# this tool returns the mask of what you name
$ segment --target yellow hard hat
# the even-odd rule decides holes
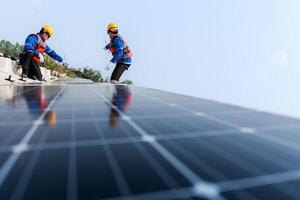
[[[41,28],[43,29],[49,33],[50,37],[52,37],[54,33],[54,32],[53,28],[49,25],[45,25]]]
[[[109,23],[107,27],[107,31],[117,31],[118,29],[118,28],[117,24],[113,23]]]

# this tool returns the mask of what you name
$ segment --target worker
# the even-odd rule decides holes
[[[128,45],[124,39],[119,34],[118,28],[117,24],[113,23],[109,23],[107,27],[107,34],[109,35],[110,39],[110,43],[105,46],[103,50],[109,50],[113,56],[111,60],[105,67],[106,70],[109,70],[115,66],[110,79],[111,83],[119,83],[119,80],[124,71],[129,69],[130,66],[132,61],[132,54],[130,49]]]
[[[20,62],[22,65],[22,70],[21,79],[24,80],[28,77],[29,78],[36,80],[42,81],[43,79],[39,64],[43,62],[44,62],[44,53],[48,54],[51,57],[57,61],[63,63],[63,65],[67,65],[63,60],[63,58],[47,45],[46,42],[49,38],[53,37],[54,31],[52,27],[48,25],[46,25],[41,28],[40,32],[35,34],[31,34],[26,38],[23,52],[20,56]]]

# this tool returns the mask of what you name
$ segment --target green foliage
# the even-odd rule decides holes
[[[0,43],[0,52],[4,54],[4,55],[13,59],[14,60],[18,59],[19,58],[19,54],[23,51],[23,46],[17,43],[16,44],[12,44],[11,42],[5,40],[1,40]]]
[[[46,54],[44,57],[44,63],[41,63],[41,67],[42,66],[52,71],[56,71],[60,73],[65,73],[67,69],[68,68],[66,68],[59,63],[54,60],[48,56]]]
[[[128,85],[132,85],[134,83],[130,80],[126,80],[121,83],[123,83]]]
[[[102,78],[101,72],[97,70],[94,70],[88,67],[83,68],[83,70],[74,68],[70,68],[66,66],[62,66],[61,64],[55,61],[48,56],[45,56],[44,59],[44,63],[42,63],[42,66],[52,71],[58,71],[56,72],[67,74],[65,75],[71,78],[75,78],[78,77],[92,80],[94,82],[99,82]]]
[[[92,80],[94,82],[98,82],[102,80],[102,76],[100,71],[91,69],[92,68],[85,67],[82,72],[82,76],[80,77]]]
[[[74,71],[70,70],[66,70],[66,74],[65,72],[66,76],[67,76],[71,78],[77,78],[77,76]]]

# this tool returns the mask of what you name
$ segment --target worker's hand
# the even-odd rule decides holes
[[[106,71],[110,70],[110,67],[111,69],[114,65],[114,63],[110,62],[105,66],[105,70],[108,70]]]
[[[109,50],[110,46],[110,44],[108,44],[104,47],[103,48],[104,52],[105,51]]]
[[[44,61],[44,57],[40,52],[39,55],[39,59],[42,64]]]

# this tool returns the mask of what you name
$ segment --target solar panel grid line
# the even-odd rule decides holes
[[[197,113],[189,113],[181,114],[177,113],[179,114],[162,114],[144,115],[137,115],[129,116],[134,119],[136,118],[141,119],[148,119],[160,117],[162,118],[165,117],[175,117],[190,116],[197,115]],[[29,124],[34,123],[34,121],[30,121],[26,122],[22,121],[20,122],[16,122],[10,121],[12,122],[0,122],[0,127],[3,126],[9,126],[9,125],[13,126],[23,124]],[[246,113],[250,113],[254,111],[239,111],[241,112],[235,111],[223,111],[221,112],[210,112],[210,114],[216,114],[214,115],[221,114],[231,114]],[[75,121],[78,122],[90,122],[95,119],[91,118],[76,118]],[[70,119],[66,118],[68,119],[62,119],[56,123],[69,123],[74,119]],[[100,121],[106,121],[108,120],[107,117],[101,117],[103,118],[98,118],[95,120]],[[206,114],[204,113],[203,113],[204,115]],[[44,123],[43,121],[42,123]]]
[[[147,162],[155,171],[160,177],[167,186],[171,188],[178,187],[179,187],[178,183],[174,180],[160,164],[156,161],[154,157],[150,154],[142,147],[140,143],[133,143],[134,145],[141,154],[142,154],[144,158]],[[124,129],[122,126],[120,127],[128,137],[132,137],[129,133],[127,129]],[[138,138],[141,138],[141,141],[143,141],[142,138],[140,137]]]
[[[150,108],[155,107],[153,108],[158,107],[162,107],[162,105],[158,104],[154,104],[144,105],[143,103],[139,103],[131,106],[133,108]],[[185,105],[195,105],[195,104],[199,105],[199,103],[193,102],[189,103],[182,103]],[[201,103],[204,104],[210,104],[208,103]]]
[[[135,142],[137,143],[133,143],[133,144],[144,157],[147,162],[155,171],[160,177],[166,185],[170,188],[174,188],[179,187],[179,184],[166,170],[148,151],[142,147],[140,141],[139,143]],[[129,137],[131,137],[129,133],[128,135],[128,131],[127,129],[123,129],[125,134]],[[139,137],[141,138],[141,142],[144,142],[143,137]]]
[[[75,123],[75,97],[73,100],[72,106],[73,104],[72,111],[71,131],[71,136],[70,141],[74,142],[74,146],[71,146],[69,150],[68,173],[67,192],[67,199],[70,200],[76,200],[78,199],[77,182],[77,165],[76,161],[77,153],[76,146],[77,140],[76,142]]]
[[[138,137],[132,136],[131,137],[123,138],[115,138],[103,140],[102,139],[94,140],[89,140],[74,142],[54,142],[42,144],[29,144],[27,150],[29,151],[42,150],[60,148],[66,148],[79,147],[90,146],[103,145],[120,144],[129,143],[142,142],[144,141],[142,137]],[[201,132],[201,133],[197,131],[195,132],[186,132],[174,134],[168,134],[168,136],[162,135],[155,135],[155,139],[158,140],[172,140],[197,137],[209,137],[225,135],[230,134],[242,134],[229,129],[231,130],[219,131],[209,131]],[[0,153],[11,152],[13,151],[13,147],[9,146],[5,147],[0,148]]]
[[[244,170],[248,171],[252,176],[256,176],[255,174],[265,174],[268,172],[257,167],[250,162],[249,163],[246,159],[242,160],[226,151],[226,148],[222,149],[222,150],[218,148],[214,148],[209,144],[205,141],[201,141],[201,143],[198,141],[194,141],[197,143],[203,147],[204,147],[214,152],[220,156],[221,156],[233,164],[237,166],[235,167],[241,168]],[[293,198],[293,193],[291,195],[290,191],[288,192],[282,188],[280,187],[276,187],[275,185],[275,189],[276,188],[284,193],[291,198]]]
[[[144,140],[140,137],[136,137],[132,136],[133,137],[121,138],[111,138],[104,141],[100,139],[96,140],[87,140],[75,142],[54,142],[42,144],[28,144],[27,150],[30,151],[42,150],[60,148],[70,148],[74,147],[93,146],[98,145],[119,144],[128,143],[141,142]],[[227,135],[238,135],[253,134],[251,133],[245,133],[236,131],[236,129],[226,129],[224,130],[212,130],[200,132],[198,131],[191,132],[173,133],[163,134],[159,135],[155,135],[155,140],[173,140],[189,138],[194,138],[211,137]],[[7,146],[2,146],[0,149],[0,153],[10,152],[14,151],[14,146],[9,145]],[[270,126],[260,128],[262,129],[273,130],[277,130],[276,127]],[[281,130],[290,130],[289,127],[281,127]]]
[[[189,199],[193,197],[191,194],[192,188],[181,188],[179,189],[172,189],[163,191],[149,192],[150,193],[137,194],[125,197],[125,198],[133,200],[161,200],[180,199]],[[120,198],[118,197],[113,198],[101,199],[102,200],[120,200]]]
[[[123,196],[127,196],[131,194],[131,192],[128,184],[125,178],[117,161],[112,151],[108,145],[104,145],[103,148],[108,162],[112,170],[111,170],[117,185],[120,193]],[[97,124],[95,120],[94,122],[94,126],[96,127],[97,132],[99,135],[99,137],[105,141],[106,140],[98,123]],[[90,113],[93,118],[95,118],[95,117],[88,103],[87,102],[87,106]]]
[[[200,133],[198,131],[194,132],[185,132],[177,134],[171,133],[170,133],[166,135],[156,135],[156,138],[160,140],[172,139],[176,139],[176,138],[180,139],[185,137],[208,137],[216,135],[230,134],[242,134],[244,133],[234,132],[234,129],[230,129],[226,130],[227,129],[219,131],[220,130],[204,131]],[[265,126],[255,129],[258,131],[262,130],[265,131],[285,130],[291,130],[295,129],[300,128],[299,124],[292,124],[288,125],[283,125]],[[2,145],[0,149],[0,153],[13,151],[13,147],[12,149],[10,145]],[[15,137],[17,135],[15,134],[11,134],[7,139],[7,140]],[[19,127],[14,131],[15,131],[21,128]],[[110,141],[113,143],[114,143],[114,141]],[[8,141],[5,143],[9,143]]]
[[[68,105],[64,108],[61,109],[68,110],[72,110],[73,99],[71,97],[70,100],[66,100],[66,98],[63,102],[62,101],[60,105],[65,105],[63,106]],[[84,97],[78,96],[76,96],[77,100],[76,98],[76,103],[83,104],[87,103],[86,102],[86,100],[84,100]],[[89,101],[89,103],[98,103],[98,99],[96,99],[90,98]],[[70,88],[70,90],[73,90],[71,91],[72,93],[74,89]],[[98,107],[98,109],[102,109],[100,108]],[[85,109],[83,108],[82,108],[80,109]],[[68,85],[67,87],[69,87]]]
[[[258,131],[257,129],[253,129],[253,132],[249,133],[250,134],[254,136],[259,137],[266,140],[273,142],[274,144],[278,144],[294,150],[299,151],[300,149],[297,143],[289,141],[279,138],[273,136],[269,134],[265,133],[262,131]]]
[[[28,120],[28,121],[17,122],[13,121],[7,122],[0,122],[0,127],[6,127],[10,126],[25,125],[32,124],[36,121],[32,120]]]
[[[81,199],[88,190],[82,188],[83,175],[90,175],[99,173],[98,169],[90,173],[82,162],[89,159],[83,159],[82,155],[99,155],[104,166],[102,173],[112,174],[109,179],[117,181],[113,175],[113,170],[108,160],[110,156],[103,149],[109,147],[116,163],[123,174],[124,180],[132,190],[131,194],[120,195],[117,189],[107,197],[114,199],[186,199],[198,197],[209,197],[213,199],[223,199],[231,196],[240,199],[264,199],[264,196],[280,195],[287,198],[295,198],[300,195],[296,187],[300,182],[297,166],[299,162],[297,158],[298,149],[297,144],[300,140],[297,135],[300,129],[300,125],[294,120],[262,112],[248,112],[242,108],[240,112],[233,107],[216,102],[215,107],[209,103],[207,107],[197,106],[197,99],[190,100],[196,107],[182,104],[190,99],[179,96],[173,99],[173,95],[138,89],[145,94],[142,98],[138,98],[138,103],[150,104],[155,101],[157,106],[142,107],[141,104],[133,109],[128,109],[118,118],[119,124],[115,135],[109,135],[111,128],[107,126],[108,118],[102,116],[109,115],[110,107],[117,108],[117,106],[111,106],[108,102],[115,97],[107,95],[113,93],[108,93],[98,86],[77,88],[66,86],[68,91],[60,101],[56,101],[55,107],[50,110],[56,110],[59,117],[57,128],[51,130],[46,121],[40,123],[38,129],[26,145],[18,145],[22,135],[17,130],[21,124],[28,130],[34,125],[35,121],[31,123],[15,123],[15,128],[9,127],[9,123],[0,125],[0,129],[11,130],[16,132],[5,137],[0,134],[7,142],[7,146],[1,145],[0,149],[2,168],[6,162],[17,163],[13,166],[20,167],[21,161],[27,160],[22,177],[16,182],[15,191],[26,191],[26,197],[35,193],[27,192],[27,187],[32,189],[39,194],[52,195],[51,191],[46,193],[35,191],[35,189],[45,189],[43,185],[36,187],[42,177],[47,176],[52,168],[39,169],[39,173],[30,175],[30,171],[36,168],[33,160],[39,152],[46,156],[62,152],[64,156],[59,157],[65,168],[54,171],[57,173],[66,175],[66,179],[60,178],[51,179],[49,185],[55,180],[67,181],[57,187],[62,194],[74,193],[67,189],[73,186],[66,180],[73,174],[71,164],[76,159],[75,165],[83,170],[74,173],[82,178],[74,182],[81,185],[73,191],[78,190]],[[141,186],[142,192],[137,193],[134,185],[138,179],[134,179],[127,162],[117,152],[123,149],[129,149],[123,154],[134,153],[138,159],[132,163],[145,165],[145,169],[149,167],[147,174],[152,174],[164,169],[170,169],[158,175],[157,183],[168,185],[165,189],[155,189],[153,193]],[[174,168],[179,171],[163,152],[154,147],[152,143],[158,143],[196,174],[207,181],[193,184],[188,188],[172,185],[169,178],[164,178]],[[234,172],[231,176],[230,168],[223,170],[218,166],[218,162],[209,159],[209,155],[218,157],[222,156],[226,158],[223,163],[225,168],[232,165],[234,170],[245,169],[246,173]],[[87,129],[93,133],[85,136],[80,132],[76,132],[75,139],[72,135],[72,123],[83,123],[75,126],[81,130],[80,126],[95,127]],[[127,122],[132,121],[144,131],[145,135],[136,136],[137,130]],[[50,157],[45,159],[41,157],[37,160],[38,166],[45,165]],[[17,168],[13,167],[6,180],[15,182],[11,177]],[[65,99],[69,102],[68,109],[60,110]],[[197,148],[200,144],[208,153],[204,155]],[[71,156],[73,149],[80,151],[80,155]],[[209,149],[210,141],[218,146],[213,149]],[[21,101],[19,108],[28,106],[25,101]],[[50,131],[46,133],[38,132],[44,128]],[[221,189],[219,184],[226,185],[227,190]],[[222,122],[229,122],[235,126],[228,126]],[[96,89],[98,94],[85,89]],[[2,190],[8,186],[8,182],[5,181]],[[80,108],[89,106],[88,112]],[[246,161],[243,166],[238,163],[244,161],[244,156]],[[209,174],[217,178],[206,178]],[[238,143],[234,143],[231,139],[237,139]],[[63,133],[57,136],[50,133]],[[159,161],[158,165],[151,163],[155,161]],[[105,99],[99,98],[99,92]],[[104,109],[95,109],[96,105]],[[23,156],[17,157],[18,151]],[[96,183],[103,184],[95,178]],[[72,116],[70,111],[77,113]],[[275,191],[269,194],[265,191]],[[110,84],[111,88],[118,88]],[[150,95],[159,97],[154,99]],[[253,145],[254,149],[246,145]],[[216,171],[222,173],[217,176]],[[90,98],[94,103],[90,104]],[[204,161],[204,165],[198,164]],[[254,173],[248,175],[248,171]],[[13,139],[7,140],[8,136]],[[171,127],[175,122],[176,126]],[[97,123],[100,129],[96,128]],[[59,123],[62,118],[63,123]],[[99,139],[95,134],[99,134]],[[15,120],[19,121],[20,117]]]
[[[4,142],[1,142],[1,146],[4,146],[8,145],[14,140],[17,138],[17,134],[21,132],[25,127],[26,123],[24,126],[24,124],[20,124],[22,125],[17,126],[17,128],[13,130],[9,136],[2,141]],[[15,127],[17,125],[16,123]],[[0,148],[1,149],[2,147],[0,147]],[[1,153],[1,150],[0,151]]]
[[[279,158],[275,155],[269,153],[265,154],[263,154],[258,150],[249,146],[236,142],[234,142],[227,138],[222,138],[222,142],[226,143],[230,145],[235,146],[240,149],[243,150],[247,151],[250,154],[255,156],[256,157],[266,161],[282,168],[289,167],[296,167],[296,164],[292,164],[287,160],[284,158],[277,159]],[[267,144],[266,145],[267,147]]]
[[[224,130],[217,130],[199,131],[187,132],[177,133],[173,133],[165,135],[163,134],[159,135],[155,135],[156,139],[159,140],[173,140],[191,138],[199,138],[212,137],[219,136],[236,134],[240,134],[238,131],[237,133],[235,129],[226,129]]]
[[[254,135],[262,138],[265,139],[269,140],[275,143],[280,144],[287,147],[292,148],[298,151],[300,150],[300,147],[295,143],[283,140],[269,135],[270,134],[266,134],[262,132],[260,132],[258,133],[256,128],[255,133],[251,133]],[[219,119],[215,117],[205,115],[204,117],[208,119],[222,124],[227,125],[240,130],[245,127],[243,127],[237,124],[220,119]],[[188,111],[186,112],[191,112],[193,113],[194,111],[187,108],[185,108],[181,106],[176,106],[180,109]],[[160,101],[165,103],[168,105],[170,104],[161,100]],[[149,96],[148,98],[150,98]]]
[[[147,115],[129,115],[127,116],[133,119],[155,119],[159,117],[164,118],[169,117],[178,118],[184,116],[189,116],[191,117],[195,115],[188,113],[184,114],[165,114],[157,115],[159,114]],[[97,119],[93,118],[79,118],[74,121],[79,122],[91,122],[95,120],[98,121],[108,121],[108,118],[106,117],[98,117]],[[58,123],[68,123],[72,120],[68,119],[63,119]],[[124,120],[122,117],[120,120]]]
[[[194,152],[191,152],[179,145],[177,145],[171,141],[168,141],[169,145],[173,147],[176,154],[180,155],[183,157],[184,157],[190,162],[197,166],[206,173],[211,176],[217,179],[225,179],[226,177],[224,174],[217,170],[213,167],[208,164],[209,163],[204,162],[195,155]]]
[[[167,160],[186,178],[193,184],[203,185],[203,187],[207,187],[212,183],[208,183],[203,180],[184,164],[180,161],[172,154],[163,147],[158,143],[154,141],[155,142],[148,143],[153,147]],[[147,136],[150,135],[146,132],[144,130],[131,120],[130,119],[126,121],[142,136]],[[117,108],[104,96],[96,90],[94,89],[95,93],[102,97],[107,102],[110,104],[112,108],[116,109],[117,112],[123,117],[128,118],[128,116],[127,116]],[[218,194],[217,187],[215,193],[217,193],[212,196],[211,197],[204,193],[200,193],[198,194],[199,196],[203,195],[203,197],[207,197],[211,199],[224,199]]]
[[[159,117],[163,118],[168,117],[174,117],[174,118],[182,116],[194,116],[191,114],[165,114],[161,115],[152,115],[142,116],[144,115],[138,116],[140,115],[129,116],[130,118],[135,119],[150,119]],[[97,122],[101,121],[105,122],[110,120],[106,117],[98,117],[96,118],[77,118],[76,117],[75,122],[90,122],[97,121]],[[71,119],[62,119],[57,123],[69,123],[73,120]],[[124,120],[122,117],[120,120]]]
[[[300,125],[298,124],[286,124],[284,125],[271,125],[259,127],[255,127],[256,130],[260,132],[269,131],[273,131],[288,130],[293,130],[300,129]]]
[[[16,200],[23,199],[27,188],[30,181],[32,177],[36,166],[40,157],[41,151],[35,151],[31,156],[26,164],[24,171],[18,181],[15,188],[14,187],[14,191],[12,194],[11,200]],[[44,129],[42,135],[42,136],[39,140],[39,142],[43,142],[47,139],[47,135],[46,133],[47,129]]]
[[[270,131],[289,130],[293,130],[300,129],[300,125],[298,124],[290,123],[292,124],[276,125],[265,125],[267,126],[254,127],[254,129],[258,132]],[[2,126],[0,123],[0,127],[3,126],[7,127],[8,126],[18,126],[18,128],[14,130],[14,131],[9,137],[5,139],[5,141],[8,140],[7,142],[3,142],[3,144],[5,143],[9,143],[10,140],[13,139],[17,132],[23,128],[24,127],[19,127],[22,126],[32,124],[35,122],[33,121],[28,121],[28,123],[26,122],[20,122],[14,123],[16,122],[9,123],[9,122],[5,124],[3,122]],[[90,118],[85,119],[75,120],[75,122],[91,122],[95,120],[98,122],[103,121],[108,121],[108,119],[103,117],[104,118],[100,118],[94,119]],[[59,119],[61,120],[57,122],[58,124],[63,123],[69,123],[72,121],[69,119]],[[139,118],[143,119],[147,119],[147,117],[130,117],[133,119],[137,119]],[[194,114],[187,114],[187,116],[191,116]],[[41,124],[44,124],[46,122],[41,122]],[[125,119],[121,119],[119,120],[123,120]],[[229,129],[232,130],[234,129]]]
[[[279,125],[269,126],[271,125],[264,126],[257,128],[255,129],[260,132],[263,131],[269,131],[284,130],[288,130],[299,129],[300,127],[298,124],[291,124],[287,125]],[[12,134],[4,141],[8,140],[12,140],[16,135],[17,134]],[[225,133],[228,131],[234,131],[234,129],[224,129]],[[177,137],[177,135],[175,134],[170,133],[170,137]],[[204,135],[208,133],[210,133],[210,131],[203,131]],[[66,121],[62,122],[64,123],[69,123],[72,121],[68,120]],[[84,120],[81,122],[89,122],[90,120]],[[190,132],[184,132],[184,134],[190,134]],[[0,153],[2,152],[3,146],[0,149]],[[217,129],[216,134],[219,134],[219,132]],[[216,133],[215,132],[213,129],[212,134]],[[165,137],[162,135],[158,137]],[[14,132],[17,132],[15,128]],[[17,128],[20,129],[20,127]],[[119,119],[122,120],[124,119]],[[103,120],[98,120],[101,121]],[[133,119],[135,119],[134,117]],[[92,120],[94,119],[90,119]],[[80,122],[82,121],[78,121]],[[22,123],[21,125],[23,125]],[[167,135],[166,137],[168,137]]]
[[[61,93],[62,93],[64,88],[62,88],[56,95],[52,100],[45,110],[35,122],[33,125],[27,132],[23,138],[18,145],[21,146],[26,146],[33,135],[34,134],[44,118],[46,114],[52,107]],[[17,151],[19,152],[14,152],[6,161],[2,166],[0,169],[0,188],[1,188],[3,183],[10,172],[12,168],[15,164],[22,152]]]
[[[237,146],[241,149],[246,149],[250,154],[250,152],[253,154],[257,157],[261,157],[262,158],[268,162],[280,167],[284,169],[284,168],[286,165],[290,165],[289,162],[283,158],[282,158],[279,160],[275,155],[269,154],[261,154],[261,152],[258,152],[256,149],[248,147],[247,145],[242,145],[238,143],[234,143],[228,139],[227,138],[223,138],[222,141],[226,141],[232,145],[236,145]],[[294,198],[296,193],[300,190],[299,189],[293,186],[290,186],[288,187],[284,185],[279,186],[275,185],[274,188],[281,191],[291,198]],[[264,174],[266,174],[268,173],[264,170],[263,169]],[[286,168],[285,171],[287,170]],[[292,166],[288,166],[290,167]],[[295,165],[294,166],[295,168]]]
[[[233,180],[225,181],[218,183],[219,186],[221,191],[224,192],[238,190],[251,188],[268,185],[292,181],[300,179],[300,169],[298,170],[289,171],[278,173],[268,174],[264,175],[246,178],[237,180]]]
[[[217,147],[212,147],[207,141],[203,141],[199,142],[198,140],[195,140],[195,144],[196,143],[207,149],[212,152],[213,152],[231,163],[231,164],[236,165],[237,168],[241,168],[250,173],[256,172],[255,173],[255,174],[259,172],[262,173],[263,171],[254,166],[249,162],[246,160],[241,160],[235,156],[226,151],[226,149],[220,149]]]
[[[12,112],[17,114],[18,113],[23,113],[21,112],[27,113],[28,111],[28,109],[26,108],[17,108],[12,111],[10,110],[0,110],[0,114],[9,113],[7,112]],[[68,107],[59,107],[59,111],[70,111],[74,108],[72,106],[68,105]],[[102,110],[106,109],[104,108],[99,108],[99,106],[97,107],[93,106],[93,109]],[[76,110],[85,110],[85,108],[83,108],[77,107]],[[39,111],[39,109],[33,109],[35,108],[31,109],[33,111]],[[70,103],[72,104],[71,101]]]
[[[197,113],[200,111],[195,111],[173,103],[170,103],[160,99],[156,100],[159,101],[167,105],[176,107],[180,109],[197,115]],[[240,126],[233,123],[222,120],[215,118],[214,119],[213,117],[214,121],[218,122],[218,121],[222,124],[229,126],[234,127],[238,129],[241,128]],[[209,119],[211,119],[212,117],[210,116],[202,115]],[[143,96],[150,98],[148,99],[150,99],[152,98],[146,95]]]
[[[268,140],[286,147],[291,148],[295,150],[299,151],[299,146],[295,143],[287,141],[265,134],[264,133],[255,131],[255,133],[251,133],[251,135],[257,136],[262,138]],[[220,123],[230,126],[234,128],[240,129],[245,128],[241,126],[234,123],[230,122],[210,116],[205,115],[204,117],[214,121]],[[182,107],[177,105],[176,107],[177,107],[180,109],[185,110],[188,112],[194,112],[194,111],[187,108]],[[275,178],[274,182],[268,181],[270,182],[265,183],[265,185],[267,185],[276,183],[277,179]],[[290,174],[288,172],[287,177],[284,177],[283,175],[283,180],[289,180],[289,176]],[[158,100],[165,103],[168,105],[170,105],[170,103],[166,102],[162,101],[164,100]],[[253,180],[259,181],[261,179],[255,179],[255,176],[254,179],[250,179],[250,177],[249,180]],[[258,182],[257,185],[260,186],[264,185],[264,184]],[[266,176],[271,180],[273,179],[269,178],[273,175],[269,175],[271,176]],[[245,189],[248,187],[243,187],[239,189]],[[244,184],[241,184],[242,180],[241,182],[237,182],[242,185]],[[246,181],[248,180],[248,179],[243,179]],[[148,96],[149,100],[151,97]],[[254,183],[251,184],[255,185]],[[284,174],[285,173],[281,174],[284,175]],[[297,177],[296,181],[298,179]]]
[[[158,140],[172,140],[188,138],[195,138],[210,137],[228,135],[236,135],[241,134],[239,135],[251,134],[249,133],[244,133],[235,131],[235,129],[229,129],[227,130],[217,130],[198,132],[200,131],[190,132],[174,133],[166,135],[155,135],[155,139]],[[100,139],[101,140],[79,141],[77,144],[77,146],[99,145],[119,144],[126,143],[141,142],[144,140],[140,137],[128,137],[126,138],[119,138],[107,139],[104,141]],[[56,146],[54,145],[62,146],[60,145],[64,143],[57,143],[45,144],[45,146]],[[38,149],[38,145],[29,145],[33,147],[37,146]],[[66,147],[66,145],[62,145],[64,147]],[[53,147],[48,147],[51,148]],[[10,151],[12,150],[7,150]]]
[[[117,144],[121,143],[142,142],[143,140],[142,138],[136,137],[130,137],[126,138],[120,138],[106,139],[106,141],[99,140],[83,141],[79,141],[78,144],[72,144],[72,142],[66,142],[68,143],[60,142],[52,142],[48,144],[38,145],[40,144],[32,144],[28,145],[28,151],[32,150],[47,149],[51,149],[56,148],[55,145],[58,148],[66,148],[70,146],[70,148],[73,146],[79,146],[98,145]],[[191,132],[173,133],[166,135],[155,135],[156,140],[171,140],[189,138],[194,138],[220,136],[225,135],[242,134],[246,134],[248,133],[235,132],[235,129],[229,129],[227,130],[221,130],[223,131],[217,130],[208,131],[198,132],[200,131]],[[11,146],[7,146],[5,147],[1,146],[0,153],[11,152],[15,149]]]
[[[213,100],[207,99],[201,99],[196,97],[183,95],[183,94],[178,95],[180,94],[170,92],[162,91],[157,90],[157,91],[150,93],[146,90],[142,89],[142,91],[140,91],[136,94],[139,96],[141,96],[152,99],[152,100],[161,101],[162,99],[156,96],[151,96],[160,94],[164,96],[164,98],[169,100],[170,101],[177,101],[182,105],[196,104],[200,105],[204,104],[221,104],[218,102]],[[188,102],[184,100],[188,100],[190,102]],[[233,105],[236,107],[239,107],[235,105]],[[184,103],[181,102],[183,101]],[[241,106],[240,108],[242,108]]]
[[[229,110],[227,111],[214,111],[208,112],[204,112],[202,113],[207,114],[209,113],[211,115],[217,115],[232,114],[237,114],[250,113],[254,113],[257,111],[251,110]]]
[[[26,93],[30,92],[34,90],[34,88],[28,90],[27,91],[23,91],[23,90],[19,92],[14,93],[14,95],[15,97],[20,96],[25,93]],[[12,88],[16,88],[18,86],[12,86]]]
[[[96,146],[103,145],[124,144],[129,143],[144,142],[143,138],[139,137],[132,137],[128,138],[117,138],[104,140],[102,139],[92,140],[88,140],[73,142],[75,141],[61,142],[52,142],[40,144],[29,144],[26,149],[26,150],[23,151],[31,151],[48,150],[55,149],[74,148],[83,147]],[[0,153],[6,153],[13,152],[14,150],[14,146],[6,146],[8,147],[3,147],[0,149]]]
[[[190,114],[153,114],[151,115],[127,115],[132,119],[151,119],[161,117],[161,118],[172,117],[177,118],[183,116],[183,117],[186,116],[193,116]]]
[[[176,153],[181,155],[184,157],[196,166],[197,166],[207,174],[215,179],[221,180],[225,180],[229,178],[222,173],[222,172],[217,170],[212,166],[207,163],[204,162],[195,155],[194,153],[187,150],[179,145],[176,145],[171,143],[172,146],[174,146],[174,151],[175,149]],[[253,195],[246,191],[241,191],[237,196],[241,199],[245,199],[243,198],[250,199],[257,199]]]
[[[144,88],[140,87],[141,90],[143,91],[141,92],[142,91],[137,92],[133,91],[132,93],[138,96],[147,97],[149,97],[149,94],[145,94],[148,93],[159,94],[159,93],[163,94],[166,98],[169,98],[175,100],[181,100],[183,98],[189,98],[191,100],[195,100],[198,102],[196,103],[202,104],[213,103],[216,101],[204,99],[201,99],[201,102],[199,102],[199,98],[191,96],[181,95],[179,95],[175,93],[169,92],[159,90],[153,91],[155,92],[150,92]],[[151,96],[150,98],[153,100],[158,100],[158,101],[162,100],[160,98]],[[138,89],[139,87],[135,87],[135,89]]]
[[[276,137],[273,136],[269,134],[265,133],[261,131],[259,133],[258,131],[252,134],[253,135],[260,138],[273,142],[274,144],[278,144],[282,146],[286,147],[293,150],[300,151],[300,145],[295,142],[290,141],[286,140]]]
[[[47,107],[46,109],[34,123],[31,129],[27,132],[25,136],[20,143],[21,144],[27,144],[32,137],[35,132],[39,126],[43,123],[43,119],[44,119],[47,113],[53,106],[60,94],[62,94],[64,88],[62,88],[57,94]]]

